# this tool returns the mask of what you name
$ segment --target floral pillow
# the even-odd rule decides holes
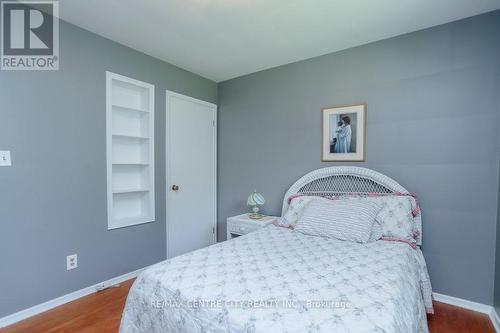
[[[292,227],[296,225],[305,207],[309,202],[316,197],[310,196],[297,196],[289,198],[289,204],[288,208],[285,213],[281,218],[280,225],[286,227]]]
[[[413,212],[411,197],[405,196],[385,196],[373,199],[381,202],[382,209],[379,212],[376,218],[377,223],[381,226],[383,237],[400,239],[402,240],[415,241],[414,236],[414,224],[412,210]]]
[[[372,228],[369,240],[367,241],[370,242],[374,242],[381,239],[383,236],[382,228],[380,224],[376,221],[375,221]]]

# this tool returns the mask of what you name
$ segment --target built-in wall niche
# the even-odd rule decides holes
[[[108,230],[143,223],[155,221],[154,188],[154,85],[112,73],[107,71],[106,76],[106,90],[107,166]]]

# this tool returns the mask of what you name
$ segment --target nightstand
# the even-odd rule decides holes
[[[272,223],[278,219],[277,217],[273,216],[265,216],[261,219],[257,220],[249,218],[248,213],[244,214],[227,218],[227,240],[237,237],[254,231],[267,225]]]

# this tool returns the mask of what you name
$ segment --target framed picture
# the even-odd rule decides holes
[[[322,161],[365,161],[365,130],[366,104],[360,104],[358,105],[348,105],[322,109]]]

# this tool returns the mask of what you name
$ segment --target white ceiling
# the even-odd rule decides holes
[[[437,25],[500,8],[500,0],[60,0],[60,16],[65,20],[103,36],[217,82],[265,69],[329,53]]]

